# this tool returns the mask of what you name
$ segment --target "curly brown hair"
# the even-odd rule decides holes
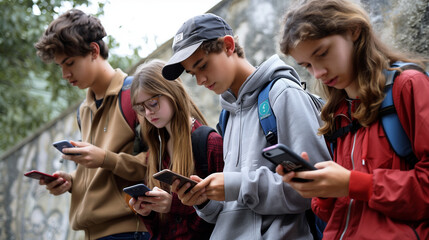
[[[68,56],[85,56],[91,53],[90,43],[94,42],[100,46],[100,54],[104,59],[108,59],[108,47],[102,39],[106,36],[106,32],[99,19],[93,16],[86,14],[80,10],[76,9],[71,9],[66,12],[50,23],[48,27],[37,43],[34,45],[37,50],[37,54],[44,62],[51,62],[56,54],[64,54]]]

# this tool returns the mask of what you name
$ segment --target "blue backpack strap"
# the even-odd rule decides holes
[[[280,75],[270,81],[267,86],[262,89],[258,96],[258,111],[259,119],[260,123],[265,135],[267,142],[273,145],[278,142],[277,131],[277,126],[276,117],[272,109],[269,99],[269,92],[276,81],[281,78],[287,78],[289,77]],[[325,102],[321,98],[314,95],[307,91],[306,91],[313,103],[320,112]]]
[[[392,89],[393,89],[393,84],[396,77],[400,72],[397,70],[383,70],[386,77],[385,96],[380,108],[380,113],[383,129],[392,148],[398,156],[404,158],[413,166],[418,161],[412,150],[411,143],[402,126],[400,122],[394,105]],[[391,65],[391,68],[412,69],[416,69],[422,71],[420,67],[413,63],[396,62]]]
[[[277,79],[273,79],[275,80],[270,81],[268,85],[263,88],[260,92],[258,96],[258,111],[259,121],[264,132],[267,142],[273,145],[278,142],[277,133],[277,127],[276,118],[272,109],[269,99],[269,92],[272,87]]]
[[[229,116],[230,113],[224,109],[222,109],[220,114],[219,117],[219,121],[216,126],[216,128],[218,132],[222,137],[223,139],[225,131],[226,127],[226,124],[228,120]]]
[[[269,99],[269,92],[276,81],[281,78],[288,78],[285,76],[279,75],[270,81],[260,92],[258,96],[258,117],[265,136],[268,143],[272,145],[276,144],[278,142],[277,131],[277,127],[276,118],[271,106]],[[229,116],[229,112],[222,108],[219,118],[219,122],[216,127],[220,135],[223,137],[225,130],[227,121]],[[324,102],[321,98],[314,95],[306,91],[317,108],[320,111],[324,104]]]

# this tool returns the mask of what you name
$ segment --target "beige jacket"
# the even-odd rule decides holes
[[[103,165],[98,168],[87,168],[78,164],[76,171],[72,173],[72,194],[70,212],[70,222],[74,230],[85,230],[85,239],[95,239],[117,233],[140,231],[146,231],[145,227],[131,210],[125,200],[125,195],[122,190],[125,187],[141,182],[144,178],[146,168],[144,163],[145,153],[141,153],[135,157],[130,154],[133,150],[134,133],[125,120],[120,110],[118,100],[118,94],[123,84],[123,80],[127,75],[117,68],[116,73],[106,92],[102,105],[97,110],[93,93],[89,89],[86,99],[80,106],[81,129],[82,141],[87,142],[106,150],[106,154]]]

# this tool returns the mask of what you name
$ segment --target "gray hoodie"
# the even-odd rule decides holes
[[[292,67],[286,65],[278,56],[274,55],[262,64],[244,83],[239,90],[237,99],[229,90],[221,94],[221,106],[231,113],[226,126],[224,141],[224,174],[225,202],[211,201],[202,209],[196,208],[200,217],[209,222],[216,224],[211,239],[271,239],[312,239],[304,212],[310,208],[310,200],[302,197],[286,183],[282,182],[281,176],[275,173],[275,165],[262,157],[261,150],[269,145],[266,140],[258,118],[257,96],[264,85],[279,74],[287,75],[289,79],[279,79],[273,86],[269,94],[269,99],[277,120],[278,134],[278,142],[286,145],[299,154],[304,151],[308,153],[310,160],[313,164],[319,161],[329,160],[330,157],[323,137],[316,134],[321,123],[318,112],[306,92],[301,88],[298,75]]]

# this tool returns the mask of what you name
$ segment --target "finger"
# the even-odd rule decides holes
[[[161,197],[145,197],[142,196],[138,197],[138,198],[140,202],[140,203],[145,204],[153,204],[159,202],[161,199]]]
[[[56,177],[60,178],[60,177],[64,179],[71,179],[71,175],[65,172],[61,171],[57,171],[52,174],[55,178]]]
[[[321,169],[326,168],[326,167],[335,165],[336,163],[332,161],[321,161],[323,162],[319,162],[314,165],[317,169]]]
[[[318,192],[319,188],[311,182],[301,183],[303,182],[297,182],[292,181],[290,184],[299,194],[305,198],[317,197],[321,195]]]
[[[137,211],[141,210],[140,206],[141,205],[136,203],[131,205],[135,211]]]
[[[89,146],[90,144],[83,142],[76,141],[70,140],[70,143],[75,146],[78,147],[82,147]]]
[[[295,178],[295,172],[291,172],[284,174],[282,178],[283,181],[289,183],[294,176]]]
[[[59,177],[59,178],[49,183],[44,182],[48,190],[49,189],[53,189],[60,186],[62,184],[66,182],[62,177]]]
[[[154,203],[142,202],[139,207],[141,207],[139,208],[145,211],[149,211],[156,210],[158,206],[158,204]]]
[[[199,183],[199,181],[200,183],[203,179],[196,175],[191,175],[190,178],[191,179]]]
[[[282,176],[286,174],[284,173],[283,169],[284,169],[282,165],[279,164],[276,168],[276,172],[280,175],[282,175]]]
[[[70,187],[68,182],[65,182],[65,183],[57,185],[53,187],[50,187],[50,189],[47,185],[47,191],[48,189],[50,193],[56,196],[59,195],[60,195],[67,191],[69,188]]]
[[[177,179],[173,182],[171,190],[176,193],[180,190],[179,187],[180,181],[181,180]]]
[[[312,180],[316,180],[320,174],[319,171],[316,170],[312,171],[305,171],[295,172],[295,173],[294,177],[296,178]]]
[[[187,190],[190,185],[190,183],[186,183],[182,188],[178,189],[177,188],[176,194],[178,195],[179,199],[185,198],[189,198],[190,194],[191,196],[190,192],[187,192]]]
[[[210,184],[210,179],[207,179],[207,178],[203,180],[193,187],[190,191],[193,195],[194,194],[204,188],[206,188],[206,186]]]
[[[194,203],[202,199],[205,201],[207,198],[206,193],[206,189],[204,188],[192,195],[190,195],[190,197],[189,201]]]
[[[301,155],[301,157],[308,161],[309,161],[309,157],[307,153],[308,152],[302,152]]]
[[[43,178],[39,180],[39,185],[46,185],[46,183]]]

